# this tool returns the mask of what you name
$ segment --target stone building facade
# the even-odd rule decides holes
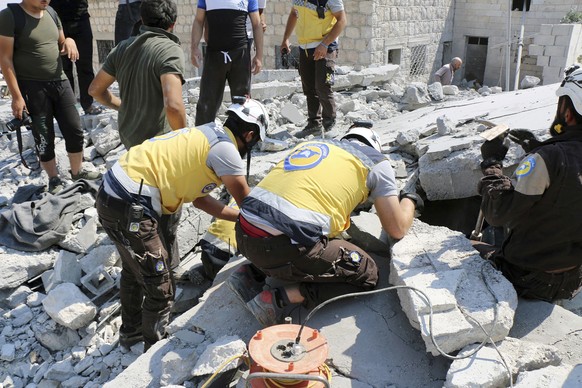
[[[433,72],[456,55],[466,61],[455,81],[459,81],[463,78],[474,79],[491,86],[499,85],[505,87],[505,54],[508,33],[507,24],[510,5],[518,7],[523,0],[365,0],[344,2],[349,24],[340,37],[339,65],[364,66],[392,63],[400,65],[400,78],[407,81],[416,80],[431,82]],[[526,16],[521,76],[528,74],[543,77],[543,68],[534,54],[529,52],[529,46],[540,32],[542,24],[556,24],[571,9],[582,10],[579,0],[531,0]],[[281,59],[278,51],[291,5],[291,0],[268,0],[265,13],[267,26],[264,44],[264,66],[271,69],[281,67]],[[96,67],[112,46],[115,15],[118,2],[110,0],[90,0],[90,12],[97,48],[95,56]],[[190,63],[190,32],[197,5],[196,0],[174,0],[178,3],[179,15],[175,32],[179,36],[187,58],[187,77],[197,76],[198,72]],[[522,12],[515,10],[511,12],[511,78],[515,75],[516,55]]]

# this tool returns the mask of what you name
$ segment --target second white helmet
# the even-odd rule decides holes
[[[556,95],[560,97],[565,95],[570,97],[575,109],[578,113],[578,114],[582,115],[582,65],[576,64],[571,66],[565,70],[565,77],[560,86],[556,91]]]
[[[231,112],[237,115],[239,118],[248,123],[257,125],[259,129],[260,140],[262,141],[266,138],[266,134],[269,126],[269,118],[268,113],[264,105],[258,101],[253,99],[249,99],[245,97],[235,96],[233,99],[233,104],[226,110],[227,114]]]
[[[382,145],[379,136],[375,131],[371,129],[371,122],[366,122],[361,125],[357,122],[356,122],[341,139],[355,138],[367,144],[375,149],[379,152],[382,152]]]

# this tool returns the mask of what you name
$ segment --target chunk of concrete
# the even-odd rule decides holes
[[[46,372],[44,378],[52,380],[62,382],[67,380],[72,377],[76,374],[73,367],[71,359],[68,358],[61,361],[54,363]]]
[[[446,228],[430,226],[416,219],[407,235],[393,246],[391,263],[390,280],[391,284],[413,287],[423,292],[433,304],[432,329],[431,333],[430,315],[421,297],[411,290],[399,289],[398,293],[402,307],[412,326],[420,330],[428,352],[438,356],[439,352],[433,342],[431,336],[435,339],[441,349],[446,352],[458,350],[469,344],[482,341],[486,337],[476,322],[480,323],[496,342],[506,337],[513,323],[513,318],[517,302],[517,296],[511,284],[501,274],[479,257],[468,240],[461,233],[452,231]]]
[[[36,339],[45,347],[51,351],[60,351],[69,348],[78,344],[80,338],[76,331],[57,324],[54,321],[50,320],[46,322],[41,322],[33,321],[31,328]]]
[[[93,271],[93,269],[101,265],[103,265],[105,268],[113,266],[120,260],[118,252],[114,245],[101,245],[96,247],[91,250],[83,257],[80,260],[81,267],[84,273],[89,273]]]
[[[497,351],[490,343],[473,354],[478,345],[469,345],[458,354],[459,357],[469,356],[465,358],[454,360],[448,372],[444,388],[458,388],[470,386],[480,387],[509,386],[511,378],[526,371],[536,370],[551,366],[560,365],[561,359],[555,347],[547,345],[542,345],[509,337],[497,344]],[[499,355],[503,355],[503,361]]]
[[[12,327],[20,327],[28,323],[33,319],[34,315],[31,309],[27,305],[23,304],[15,308],[10,311],[11,323]]]
[[[63,250],[61,250],[58,255],[53,269],[54,271],[52,280],[57,284],[64,283],[72,283],[76,285],[80,285],[81,271],[81,267],[76,254]]]
[[[195,351],[195,349],[189,348],[185,348],[183,349],[176,349],[167,353],[162,357],[161,368],[162,372],[160,380],[161,386],[176,385],[180,385],[185,381],[193,377],[191,373],[191,366],[197,362],[198,356]]]
[[[214,343],[209,345],[200,356],[191,373],[194,376],[201,376],[214,373],[226,360],[234,356],[242,354],[246,352],[246,345],[241,339],[236,336],[227,336],[219,339]],[[241,361],[240,359],[235,359],[228,364],[221,370],[227,371],[238,367]]]
[[[532,88],[536,86],[540,82],[540,78],[534,76],[526,75],[522,80],[520,83],[520,88],[523,89]]]
[[[9,344],[4,344],[1,346],[0,353],[0,360],[6,361],[10,362],[14,360],[15,358],[16,349],[14,344],[8,343]]]
[[[290,102],[286,102],[282,107],[280,111],[281,116],[288,120],[290,122],[294,124],[300,124],[306,121],[306,117],[294,104]]]
[[[438,134],[442,136],[453,133],[455,130],[455,126],[453,122],[445,115],[441,115],[443,116],[438,117],[436,121]]]
[[[576,388],[582,386],[582,364],[578,364],[575,366],[565,364],[558,366],[549,366],[545,368],[537,370],[524,372],[519,375],[516,382],[513,386],[515,388]]]
[[[444,85],[443,87],[443,91],[444,95],[455,95],[459,94],[459,90],[457,86],[455,85]]]
[[[90,136],[95,148],[100,155],[105,156],[110,151],[114,149],[119,146],[121,142],[117,128],[116,128],[111,123],[102,127],[100,126],[91,131]]]
[[[432,99],[436,101],[440,101],[444,99],[444,95],[443,88],[442,84],[440,82],[436,82],[429,85],[428,86],[428,91]]]
[[[10,308],[14,308],[26,302],[27,298],[33,292],[30,288],[26,286],[20,286],[13,291],[7,296],[6,301]]]
[[[71,283],[64,283],[55,287],[47,296],[43,301],[43,306],[47,314],[58,323],[66,327],[73,329],[78,329],[85,326],[95,317],[97,310],[96,306],[80,291],[78,287]]]
[[[418,82],[413,82],[406,87],[404,94],[401,100],[401,103],[405,104],[408,110],[416,109],[423,106],[430,104],[431,100],[426,83]]]

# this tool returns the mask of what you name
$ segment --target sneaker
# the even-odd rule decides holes
[[[278,306],[277,307],[276,298],[274,294],[277,289],[267,290],[263,291],[252,299],[246,304],[247,308],[255,317],[260,323],[266,327],[278,324],[284,314],[284,309]]]
[[[312,134],[315,135],[321,135],[323,128],[322,124],[318,121],[314,120],[310,120],[304,129],[300,131],[295,134],[295,137],[300,138],[304,138]]]
[[[82,179],[89,180],[94,180],[98,179],[102,177],[102,174],[98,172],[81,169],[77,174],[73,174],[70,171],[72,180],[75,181]]]
[[[329,138],[330,139],[335,137],[338,136],[338,132],[336,128],[335,129],[336,120],[334,119],[324,119],[323,122],[324,134],[325,138]]]
[[[233,292],[239,301],[246,307],[247,303],[260,293],[262,292],[265,282],[256,280],[254,276],[250,264],[244,264],[231,274],[227,280],[227,285]]]
[[[64,187],[65,185],[63,181],[57,176],[49,178],[48,187],[48,192],[52,194],[56,194],[61,191]]]

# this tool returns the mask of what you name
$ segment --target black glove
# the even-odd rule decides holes
[[[528,153],[535,148],[539,146],[542,142],[537,139],[534,134],[529,131],[525,129],[511,129],[508,135],[509,139],[520,145],[526,153]]]
[[[506,140],[506,134],[500,135],[491,140],[486,141],[482,144],[481,149],[481,155],[484,161],[494,161],[500,163],[505,157],[507,153],[509,148],[509,144]]]
[[[415,205],[415,217],[420,217],[420,215],[424,209],[424,202],[422,198],[420,196],[413,192],[405,192],[401,191],[399,195],[399,200],[402,200],[403,198],[407,198],[413,201]]]
[[[512,186],[511,181],[507,176],[501,175],[489,175],[482,177],[478,184],[478,192],[483,196],[488,195],[495,199],[505,191],[509,191],[512,190]]]

